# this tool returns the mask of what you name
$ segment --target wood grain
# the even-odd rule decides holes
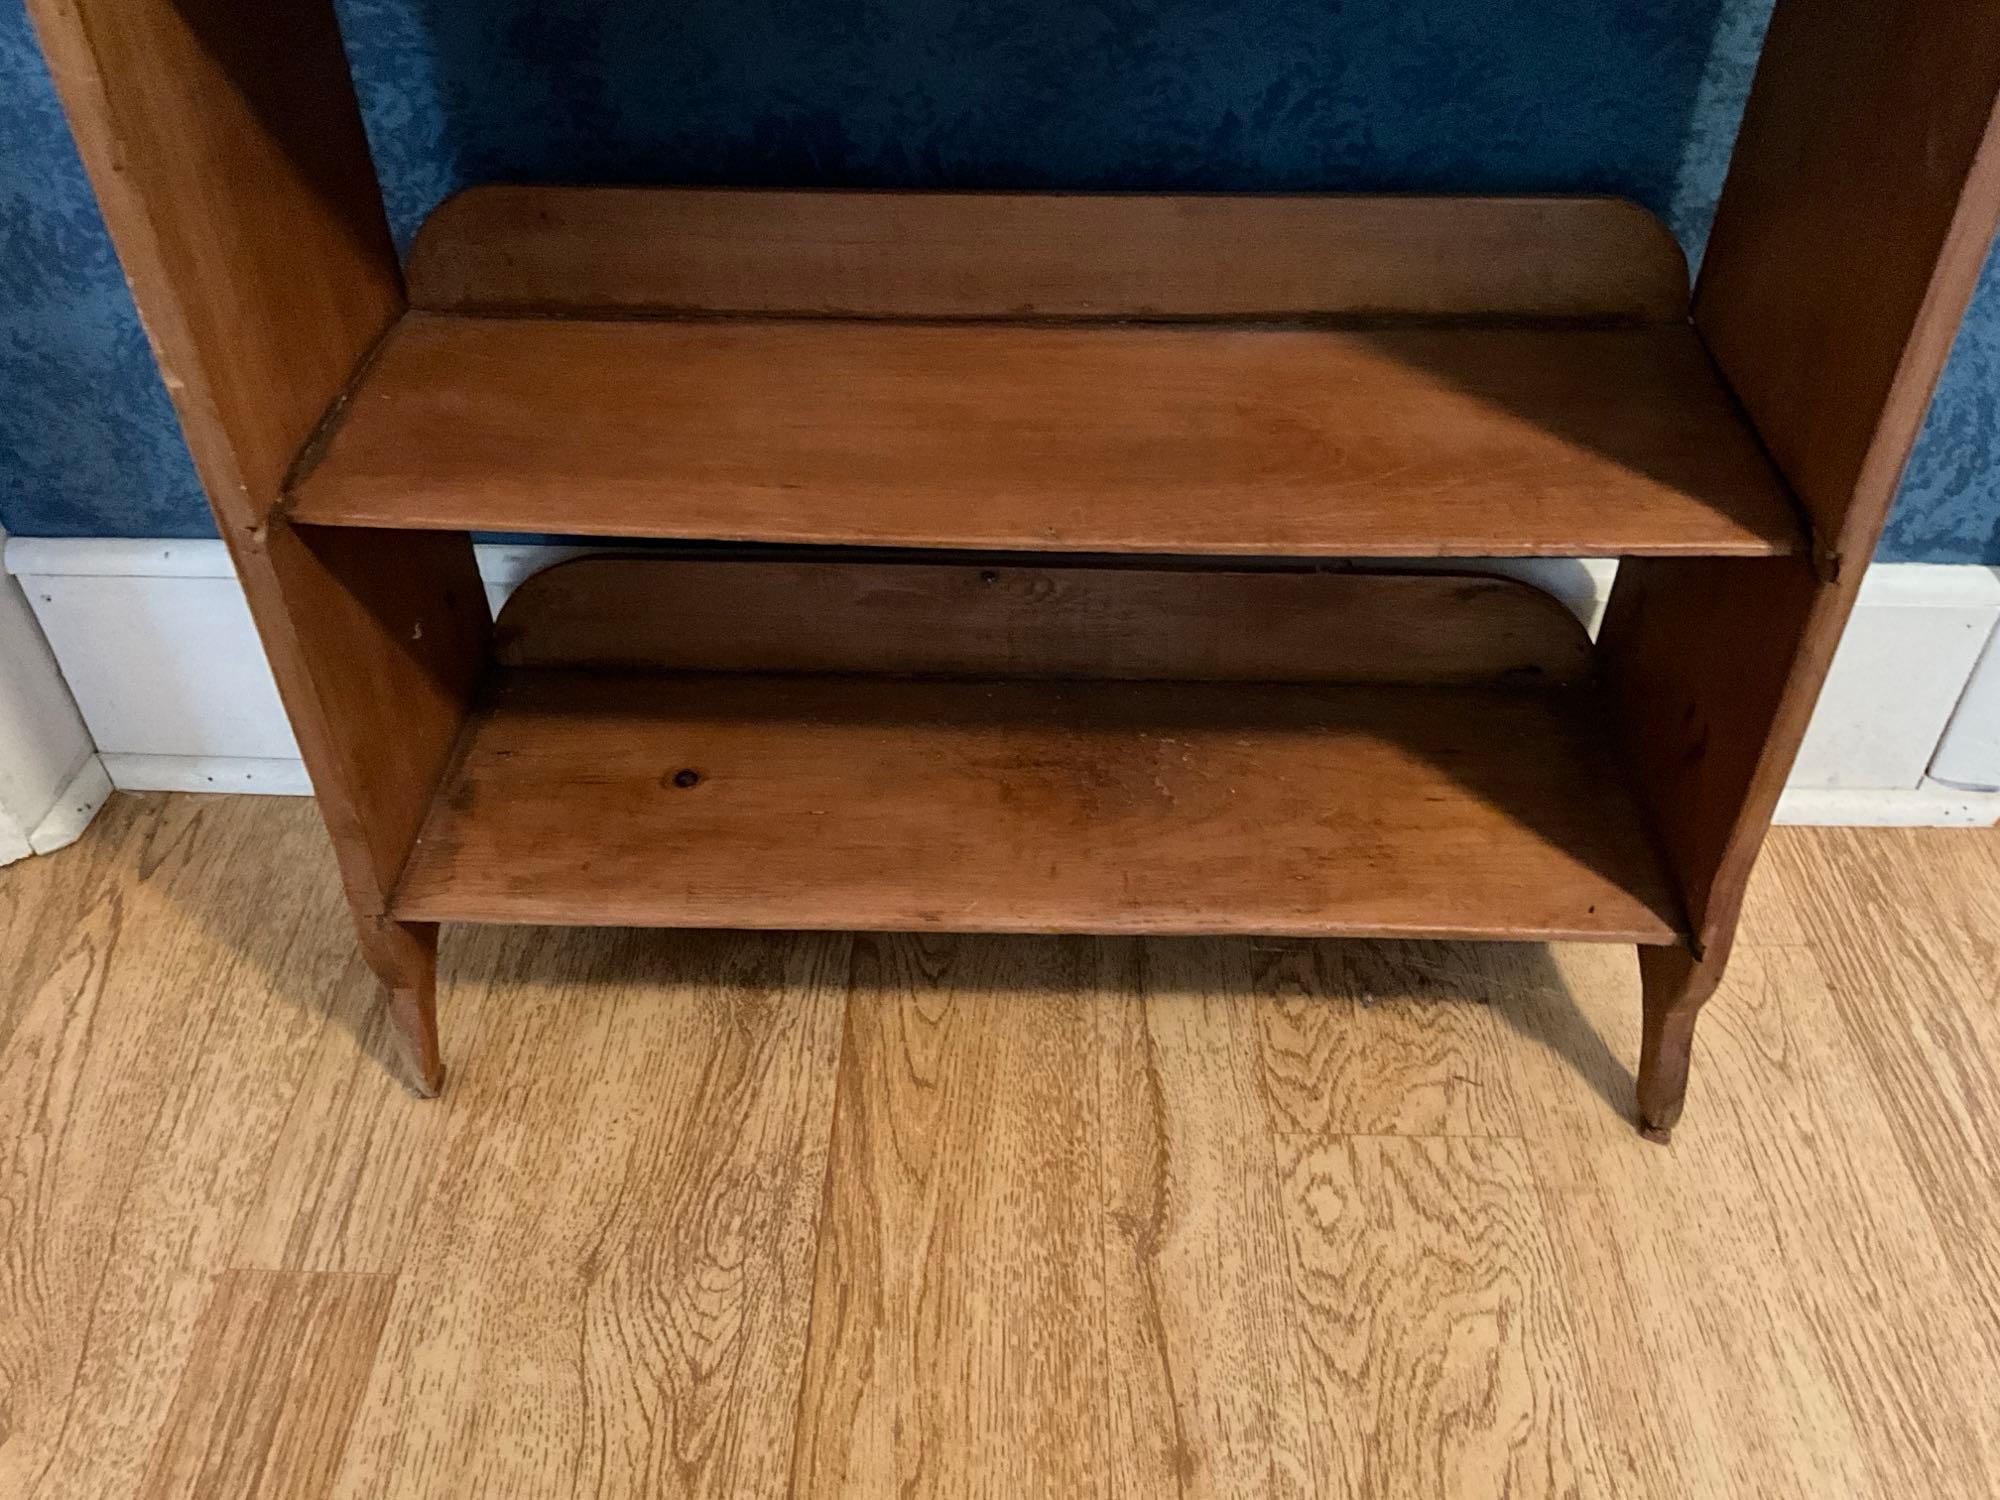
[[[1344,1497],[1612,1494],[1590,1417],[1553,1251],[1532,1197],[1533,1171],[1519,1142],[1447,1138],[1350,1137],[1321,1144],[1285,1138],[1286,1205],[1319,1492]]]
[[[1726,565],[1710,559],[1635,559],[1621,563],[1599,634],[1599,659],[1633,781],[1684,893],[1694,934],[1703,948],[1728,946],[1754,862],[1837,644],[1847,590],[1822,583],[1802,557]]]
[[[1467,575],[925,564],[722,561],[623,556],[577,559],[532,576],[510,597],[496,624],[495,656],[502,665],[749,672],[851,672],[927,676],[1208,681],[1576,684],[1590,674],[1590,642],[1580,623],[1551,595],[1512,580]]]
[[[693,322],[500,319],[410,314],[387,340],[316,463],[292,486],[296,521],[337,525],[1060,551],[1403,556],[1789,553],[1800,541],[1792,504],[1687,326],[1616,329],[1375,329],[952,326],[813,321]]]
[[[1785,0],[1775,11],[1695,297],[1694,320],[1718,367],[1811,519],[1813,568],[1778,561],[1731,569],[1705,560],[1639,560],[1621,569],[1602,630],[1602,653],[1639,791],[1681,885],[1706,984],[1726,961],[1749,877],[1986,254],[2000,213],[2000,11],[1942,1],[1887,8],[1859,0]],[[1645,1091],[1661,1119],[1679,1113],[1676,1080],[1649,1076]],[[1648,1059],[1672,1055],[1654,1033]]]
[[[1769,882],[1784,893],[1822,957],[1832,1008],[1868,1076],[1965,1296],[1976,1310],[1966,1325],[1984,1340],[1989,1368],[2000,1361],[2000,1206],[1988,1188],[2000,1166],[2000,964],[1992,949],[1992,922],[2000,894],[2000,837],[1956,839],[1932,830],[1828,830],[1809,839],[1794,835],[1776,839]],[[1846,914],[1873,913],[1863,922]]]
[[[325,1494],[348,1438],[349,1423],[366,1384],[395,1283],[390,1277],[229,1271],[222,1276],[201,1324],[163,1433],[139,1491],[140,1500],[230,1496],[234,1500],[307,1499]]]
[[[1106,1495],[1110,1483],[1103,1238],[1093,1014],[1083,997],[1092,982],[1091,945],[1079,939],[974,940],[925,936],[858,939],[793,1464],[793,1493],[818,1496]]]
[[[2000,9],[1945,0],[1884,6],[1869,0],[1785,0],[1775,11],[1706,254],[1695,303],[1695,321],[1759,432],[1814,521],[1817,549],[1839,569],[1856,574],[1872,551],[2000,217]]]
[[[414,537],[364,531],[300,532],[278,518],[238,557],[245,578],[261,573],[283,602],[284,618],[260,629],[284,693],[288,716],[301,741],[357,921],[367,922],[384,911],[384,898],[404,864],[467,713],[486,652],[490,617],[468,537],[449,535]]]
[[[225,539],[240,541],[267,518],[288,468],[362,358],[403,308],[402,284],[331,4],[310,0],[245,13],[227,0],[35,0],[30,9],[84,161]]]
[[[451,1111],[411,1094],[387,1062],[395,1056],[388,1017],[357,954],[343,966],[330,966],[325,1025],[313,1048],[232,1256],[232,1264],[246,1268],[332,1272],[392,1273],[402,1267],[447,1137]],[[535,933],[476,927],[447,935],[440,981],[454,990],[480,992],[510,974],[535,953]],[[458,1066],[480,1066],[494,1029],[492,1008],[447,1009],[442,1022],[446,1052]]]
[[[2000,1476],[2000,1416],[1986,1403],[1961,1399],[1991,1373],[2000,1341],[1990,1310],[1963,1295],[1938,1228],[1930,1219],[1877,1088],[1838,1016],[1841,1006],[1814,951],[1794,949],[1751,954],[1743,963],[1708,1048],[1706,1065],[1743,1123],[1744,1152],[1770,1203],[1772,1226],[1806,1323],[1827,1355],[1827,1369],[1845,1404],[1869,1430],[1869,1467],[1883,1495],[1973,1493]],[[1806,1225],[1837,1220],[1847,1226],[1840,1235],[1816,1235]],[[1894,1382],[1876,1381],[1868,1371],[1895,1370]]]
[[[355,1496],[571,1491],[603,1494],[782,1494],[806,1329],[815,1219],[821,1198],[844,990],[845,938],[652,937],[533,934],[488,988],[496,1019],[479,1068],[451,1093],[449,1126],[334,1495]]]
[[[1260,1132],[1242,1128],[1262,1110],[1246,946],[1157,939],[1108,946],[1097,998],[1111,1490],[1117,1496],[1302,1496],[1314,1493],[1281,1201],[1272,1162]]]
[[[0,1494],[38,1500],[133,1493],[143,1477],[213,1286],[229,1259],[305,1059],[325,1019],[320,1004],[329,971],[337,977],[348,942],[312,808],[193,798],[112,805],[103,842],[77,857],[98,862],[84,902],[40,907],[33,986],[0,1061],[0,1243]]]
[[[275,516],[287,473],[404,305],[403,289],[333,8],[327,0],[307,0],[246,12],[225,0],[37,0],[32,11],[67,113],[224,541],[228,543],[341,861],[351,906],[364,919],[378,915],[455,737],[485,642],[486,610],[467,538],[300,537]]]
[[[1530,1017],[1558,1046],[1523,1055],[1524,1121],[1568,1286],[1615,1276],[1630,1310],[1606,1298],[1580,1298],[1599,1420],[1623,1427],[1635,1494],[1890,1495],[1919,1492],[1972,1497],[1992,1488],[1965,1403],[1942,1396],[1936,1422],[1929,1420],[1939,1369],[1964,1366],[1972,1322],[1939,1301],[1938,1251],[1920,1219],[1896,1222],[1911,1206],[1912,1177],[1887,1144],[1810,951],[1744,946],[1710,1007],[1696,1079],[1702,1103],[1669,1152],[1648,1148],[1560,1058],[1578,1051],[1577,1031],[1594,1031],[1614,1057],[1629,1055],[1639,1017],[1594,980],[1604,955],[1593,949],[1565,949],[1566,994],[1525,995]],[[1906,1256],[1908,1283],[1876,1302],[1866,1287]],[[1657,1435],[1613,1415],[1644,1408]],[[1775,847],[1825,834],[1778,830]],[[1635,1346],[1651,1364],[1635,1369]]]
[[[424,1107],[394,1093],[370,1060],[366,975],[352,955],[336,872],[308,804],[284,799],[118,797],[72,850],[0,870],[0,986],[18,985],[0,1068],[0,1494],[43,1500],[185,1492],[362,1496],[616,1494],[1335,1494],[1376,1477],[1379,1491],[1561,1493],[1566,1456],[1580,1489],[1658,1500],[1732,1496],[1986,1499],[2000,1484],[1986,1384],[2000,1354],[2000,1221],[1994,1213],[2000,833],[1778,829],[1729,975],[1703,1023],[1694,1110],[1667,1152],[1638,1141],[1628,1123],[1639,1022],[1632,950],[1614,945],[1347,944],[1198,939],[859,938],[476,929],[447,938],[447,1047],[471,1062],[448,1097]],[[361,1391],[360,1352],[383,1297],[389,1304]],[[242,1275],[254,1264],[366,1273]]]
[[[1687,270],[1678,245],[1657,219],[1633,203],[1607,198],[883,193],[477,186],[450,199],[425,223],[410,254],[412,303],[433,311],[688,311],[902,317],[1284,317],[1363,314],[1676,320],[1687,313]]]
[[[1274,1133],[1315,1142],[1347,1135],[1427,1135],[1510,1136],[1518,1133],[1507,1025],[1492,1003],[1506,985],[1531,982],[1515,971],[1547,972],[1547,957],[1541,949],[1487,953],[1456,943],[1268,941],[1253,947],[1252,1013],[1257,1026],[1262,1089]]]
[[[832,677],[674,676],[522,671],[504,675],[463,749],[394,901],[402,919],[1016,931],[1345,933],[1587,937],[1665,943],[1676,933],[1675,908],[1647,836],[1612,770],[1590,698],[1499,689],[937,682]]]

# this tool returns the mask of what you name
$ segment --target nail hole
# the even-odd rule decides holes
[[[672,777],[672,782],[675,787],[683,789],[691,788],[697,785],[701,779],[699,772],[691,768],[684,768],[675,772]]]
[[[992,570],[982,570],[978,575],[981,585],[991,586],[997,584],[999,580],[999,574]]]

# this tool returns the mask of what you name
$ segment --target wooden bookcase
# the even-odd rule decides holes
[[[1694,1020],[1725,966],[1744,886],[2000,211],[2000,7],[1963,0],[1780,0],[1698,287],[1665,229],[1635,206],[1601,199],[916,195],[482,187],[444,204],[398,266],[328,0],[31,0],[46,51],[310,767],[360,934],[423,1092],[441,1087],[433,981],[439,921],[1602,939],[1641,945],[1640,1123],[1662,1138],[1680,1113]],[[1621,557],[1600,639],[1523,585],[1463,572],[1356,571],[1329,558]],[[666,540],[681,549],[584,560],[536,577],[491,621],[472,557],[475,529]]]

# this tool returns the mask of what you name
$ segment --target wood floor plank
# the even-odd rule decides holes
[[[12,1496],[123,1495],[139,1478],[192,1342],[213,1274],[223,1269],[323,1015],[323,988],[340,931],[338,890],[311,805],[271,808],[252,799],[147,799],[129,827],[135,836],[119,848],[126,870],[82,913],[43,911],[43,931],[61,934],[55,961],[29,997],[0,1062],[0,1237],[0,1361],[9,1429],[0,1451],[0,1492]]]
[[[1263,1087],[1274,1133],[1290,1135],[1513,1135],[1519,1128],[1509,1080],[1509,1042],[1505,1023],[1488,1005],[1503,969],[1540,958],[1541,948],[1505,949],[1464,943],[1267,941],[1254,943],[1253,1012],[1258,1023]]]
[[[1341,1496],[1578,1496],[1612,1494],[1583,1391],[1582,1373],[1526,1153],[1517,1141],[1375,1136],[1325,1140],[1285,1137],[1286,1202],[1320,1493]]]
[[[65,945],[46,940],[53,917],[64,913],[71,920],[111,899],[143,845],[158,803],[130,796],[111,798],[81,841],[62,852],[63,858],[31,858],[0,868],[0,1047],[4,1047],[34,996],[66,956]]]
[[[1812,941],[1803,915],[1795,903],[1793,890],[1772,871],[1770,859],[1760,860],[1748,885],[1736,941],[1745,946],[1802,946]],[[1773,830],[1773,842],[1799,836],[1788,829]]]
[[[330,1021],[323,1029],[279,1135],[262,1185],[231,1259],[236,1267],[322,1271],[391,1272],[399,1269],[438,1163],[458,1091],[449,1088],[441,1100],[418,1099],[405,1088],[376,984],[356,953],[350,955]],[[447,933],[440,966],[440,1028],[446,1066],[454,1073],[482,1068],[481,1046],[491,1033],[494,1008],[477,999],[496,977],[512,973],[534,941],[515,929],[473,927]]]
[[[1781,1254],[1847,1409],[1870,1436],[1867,1452],[1882,1493],[1974,1498],[2000,1493],[2000,1408],[1962,1398],[1991,1380],[1994,1331],[1960,1293],[1951,1266],[1869,1078],[1852,1053],[1816,956],[1807,949],[1750,952],[1738,963],[1729,1006],[1712,1017],[1706,1060],[1721,1099],[1735,1117],[1746,1160],[1769,1207]]]
[[[1111,1490],[1117,1496],[1303,1496],[1313,1492],[1277,1172],[1265,1133],[1246,943],[1151,939],[1104,946],[1107,962],[1097,997],[1105,1225],[1105,1324],[1108,1354]]]
[[[0,873],[0,1456],[5,1500],[125,1500],[157,1494],[407,1496],[1257,1494],[1564,1492],[1640,1497],[1970,1497],[2000,1492],[1990,1375],[2000,1366],[2000,939],[2000,834],[1780,829],[1757,879],[1763,903],[1699,1032],[1688,1117],[1664,1151],[1630,1129],[1639,993],[1630,949],[1595,946],[460,931],[447,937],[441,1010],[453,1078],[443,1100],[409,1101],[369,1056],[374,987],[358,964],[314,809],[300,801],[119,797],[77,847]]]
[[[346,1442],[350,1423],[366,1383],[394,1286],[393,1277],[366,1275],[315,1275],[235,1271],[223,1273],[201,1322],[166,1425],[138,1494],[138,1500],[281,1500],[312,1500],[326,1493]]]
[[[351,1497],[466,1495],[769,1495],[782,1494],[810,1300],[813,1226],[820,1202],[842,1013],[846,938],[543,931],[483,993],[457,999],[494,1011],[479,1065],[454,1081],[450,1124],[404,1265],[375,1370],[334,1493]]]
[[[1091,939],[880,937],[859,939],[792,1476],[800,1496],[1102,1496],[1108,1489],[1103,1243],[1092,988],[1095,950]]]
[[[1828,984],[1832,1014],[1864,1067],[1900,1150],[1985,1342],[1989,1367],[2000,1367],[2000,1197],[1992,1188],[2000,1178],[2000,976],[1996,976],[1995,928],[2000,922],[2000,862],[1993,855],[2000,838],[1987,830],[1941,839],[1934,830],[1817,830],[1776,840],[1767,862],[1805,913]]]
[[[1762,865],[1770,880],[1800,912],[1805,937],[1851,968],[1881,965],[1897,973],[1895,943],[1914,943],[1926,951],[1918,958],[1930,982],[1942,983],[1952,995],[1988,996],[2000,982],[2000,878],[2000,830],[1827,828],[1776,831]]]
[[[1524,1128],[1564,1278],[1581,1309],[1573,1324],[1584,1338],[1595,1408],[1628,1437],[1652,1423],[1666,1451],[1649,1438],[1626,1446],[1627,1492],[1648,1495],[1871,1496],[1880,1494],[1867,1455],[1873,1436],[1844,1399],[1838,1371],[1799,1287],[1723,1080],[1718,1057],[1732,1046],[1728,1009],[1759,981],[1762,961],[1787,950],[1741,949],[1699,1032],[1688,1121],[1666,1151],[1643,1140],[1605,1097],[1615,1089],[1630,1101],[1629,1059],[1637,1054],[1639,1010],[1637,990],[1608,982],[1604,956],[1581,944],[1557,950],[1563,985],[1517,997],[1526,1027],[1543,1031],[1552,1045],[1522,1052]],[[1601,1054],[1604,1070],[1585,1074],[1568,1059]],[[1586,1031],[1603,1051],[1593,1055],[1577,1033]]]

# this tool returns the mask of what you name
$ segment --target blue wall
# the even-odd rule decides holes
[[[405,244],[428,209],[460,184],[491,180],[1059,188],[1592,190],[1628,194],[1658,211],[1699,255],[1770,0],[1106,0],[988,0],[763,0],[666,6],[634,0],[339,0],[393,224]],[[203,535],[208,516],[18,1],[0,0],[0,524],[27,535]],[[2000,269],[1989,269],[1987,295],[1961,345],[1884,547],[1885,557],[2000,562]]]

